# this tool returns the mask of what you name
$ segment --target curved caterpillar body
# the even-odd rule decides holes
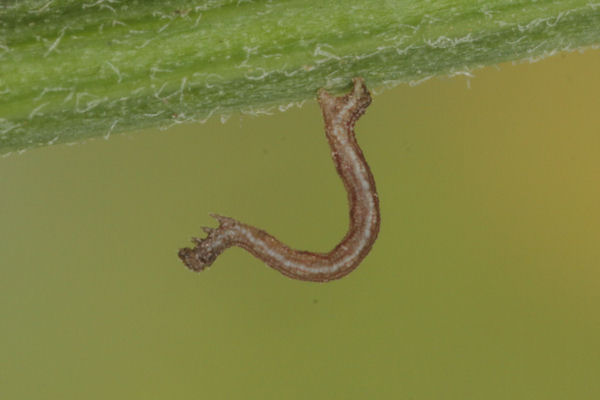
[[[362,78],[354,78],[352,92],[340,97],[335,97],[323,90],[319,90],[318,97],[324,120],[326,136],[329,143],[334,164],[347,192],[350,211],[350,224],[348,232],[338,245],[328,253],[317,253],[292,249],[264,231],[231,218],[212,214],[219,222],[218,228],[202,228],[208,235],[205,239],[192,238],[195,248],[184,248],[179,251],[179,256],[188,268],[195,271],[200,271],[210,266],[225,249],[234,246],[241,247],[270,266],[288,277],[301,280],[323,282],[341,278],[355,269],[369,252],[379,232],[380,220],[379,204],[373,177],[369,167],[356,141],[354,130],[355,123],[365,111],[372,100]]]

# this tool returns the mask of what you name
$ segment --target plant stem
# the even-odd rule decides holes
[[[571,50],[600,43],[600,4],[584,0],[442,0],[436,1],[374,0],[206,1],[22,0],[3,2],[0,6],[0,153],[53,143],[78,141],[88,137],[204,119],[212,115],[226,115],[239,111],[257,114],[315,97],[318,87],[338,91],[349,87],[352,76],[363,76],[370,87],[394,85],[403,82],[415,82],[434,76],[469,72],[474,68],[511,60],[538,59],[562,50]]]

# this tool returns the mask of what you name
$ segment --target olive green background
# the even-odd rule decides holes
[[[232,116],[225,125],[214,119],[203,125],[190,125],[45,148],[0,159],[0,399],[599,399],[600,395],[600,50],[583,53],[562,54],[535,64],[508,65],[476,71],[475,76],[435,79],[412,88],[408,84],[379,94],[357,126],[357,137],[372,168],[381,198],[382,225],[379,239],[359,269],[343,279],[323,285],[289,280],[237,248],[228,251],[208,270],[198,275],[186,270],[175,255],[203,225],[215,225],[208,212],[226,214],[265,229],[296,248],[327,251],[343,236],[347,225],[346,195],[332,165],[316,101],[269,117]]]

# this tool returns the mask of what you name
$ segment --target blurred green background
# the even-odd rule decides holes
[[[261,227],[296,248],[327,252],[344,235],[347,225],[346,195],[332,165],[316,101],[269,117],[232,116],[225,125],[214,119],[203,125],[191,125],[44,148],[0,159],[0,398],[7,399],[388,399],[600,399],[600,52],[591,49],[585,53],[562,54],[535,64],[503,65],[476,71],[474,78],[435,79],[414,87],[406,85],[379,94],[357,126],[357,137],[374,172],[381,200],[382,224],[379,240],[361,266],[346,278],[323,285],[289,280],[237,248],[225,252],[210,269],[197,275],[185,269],[175,254],[204,225],[215,225],[207,213],[218,212]]]

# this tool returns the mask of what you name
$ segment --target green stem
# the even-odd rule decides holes
[[[513,60],[537,59],[559,51],[600,44],[600,4],[589,0],[437,0],[335,0],[244,1],[216,0],[127,1],[107,0],[13,0],[0,3],[0,153],[53,143],[77,141],[89,137],[148,127],[161,126],[240,111],[259,113],[314,97],[319,87],[340,90],[349,86],[351,77],[363,76],[371,87],[418,81],[432,76],[465,72],[477,67]]]

